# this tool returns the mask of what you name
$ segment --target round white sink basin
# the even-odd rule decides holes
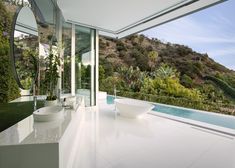
[[[58,120],[63,118],[64,116],[64,108],[63,108],[59,106],[46,106],[48,107],[44,107],[37,110],[33,112],[33,116],[35,121],[43,122],[52,121]]]

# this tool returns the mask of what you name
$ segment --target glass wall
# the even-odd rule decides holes
[[[75,77],[75,82],[76,94],[84,96],[86,106],[94,105],[92,100],[94,92],[93,93],[94,88],[93,83],[94,77],[92,71],[93,73],[94,67],[94,44],[92,39],[94,38],[93,34],[93,30],[79,26],[75,26]]]
[[[56,8],[53,3],[52,1],[48,1],[46,5],[42,1],[38,0],[34,0],[31,4],[32,4],[32,8],[34,12],[37,19],[38,26],[39,32],[39,64],[38,62],[39,67],[37,85],[37,95],[46,95],[48,89],[47,87],[45,75],[46,64],[45,60],[49,53],[50,45],[52,42],[53,37],[54,39],[54,43],[57,41],[56,36]]]
[[[62,90],[62,94],[66,94],[71,93],[71,49],[72,31],[72,24],[67,23],[63,23],[62,32],[62,38],[63,50],[64,50],[62,58],[63,58],[61,66],[61,78],[62,82],[61,85]]]
[[[63,95],[64,94],[69,94],[84,97],[86,107],[87,106],[94,106],[95,104],[95,63],[95,37],[94,30],[80,26],[67,23],[63,22],[62,29],[62,36],[63,50],[64,50],[62,58],[63,58],[61,69],[61,76],[62,80],[61,85]]]

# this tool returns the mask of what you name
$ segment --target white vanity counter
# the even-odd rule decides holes
[[[80,125],[83,119],[84,107],[83,105],[76,110],[65,110],[63,119],[57,121],[45,122],[35,122],[32,115],[19,122],[11,127],[0,133],[0,167],[3,168],[44,168],[67,168],[72,160],[73,146],[75,146],[78,141],[77,131],[79,131]]]

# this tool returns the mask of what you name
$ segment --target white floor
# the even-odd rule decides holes
[[[99,113],[89,110],[85,114],[85,118],[80,136],[80,142],[77,148],[76,158],[73,164],[73,168],[158,168],[235,168],[235,137],[228,136],[189,125],[155,116],[148,114],[141,119],[135,120],[118,117],[115,120],[114,106],[100,103]]]

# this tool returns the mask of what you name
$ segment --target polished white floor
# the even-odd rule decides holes
[[[87,110],[85,114],[85,119],[82,124],[82,128],[80,134],[79,144],[77,147],[76,158],[73,164],[73,168],[159,168],[235,168],[235,137],[228,136],[171,120],[147,114],[141,119],[136,120],[117,117],[115,119],[114,106],[112,105],[107,105],[104,103],[100,103],[99,112],[91,110]]]

